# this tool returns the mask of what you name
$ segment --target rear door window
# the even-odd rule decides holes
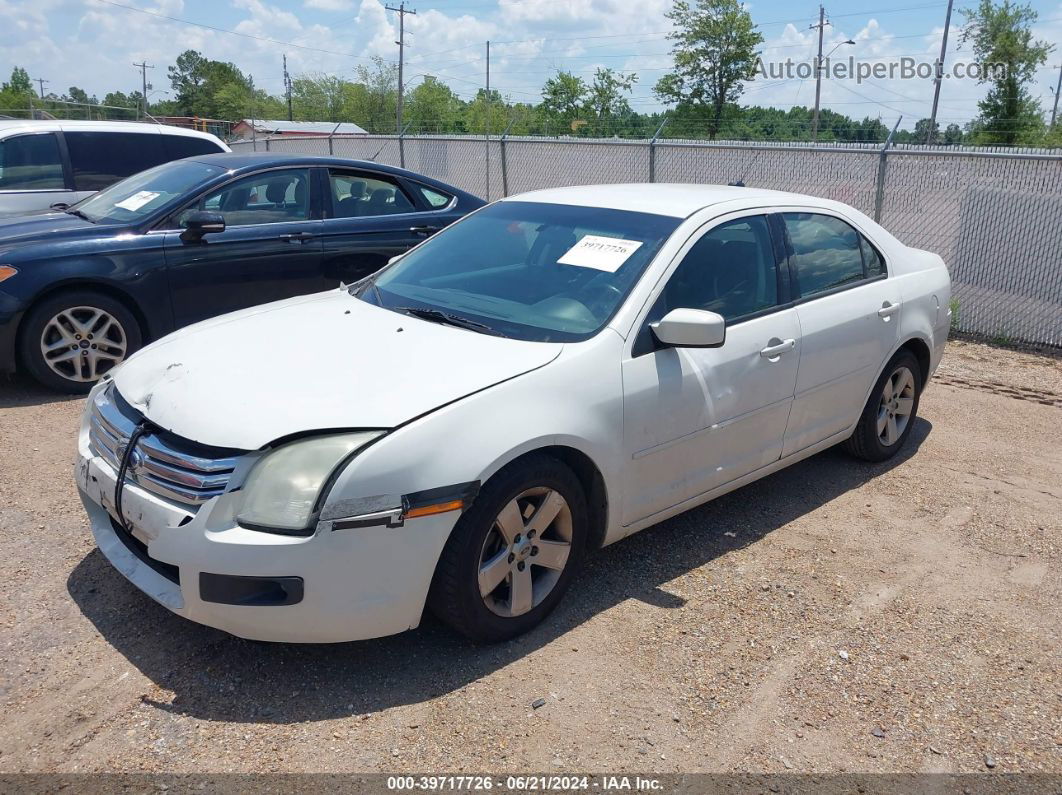
[[[98,191],[124,178],[157,165],[168,160],[162,140],[162,136],[157,133],[74,131],[64,131],[75,183],[75,191]]]
[[[330,171],[329,176],[333,210],[332,217],[337,218],[368,217],[417,212],[417,208],[397,183],[384,179],[377,175],[370,175],[362,173]]]
[[[65,188],[62,160],[56,136],[53,132],[12,136],[0,141],[0,190],[61,190]]]
[[[792,247],[791,262],[795,267],[795,274],[800,297],[806,297],[822,293],[858,282],[865,278],[860,235],[853,227],[836,217],[815,213],[784,213],[783,217]]]

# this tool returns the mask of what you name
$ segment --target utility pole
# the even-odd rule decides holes
[[[40,88],[39,93],[42,100],[45,98],[44,91],[44,84],[51,81],[40,78],[38,78],[33,81],[38,83]]]
[[[490,78],[490,43],[488,39],[486,43],[486,67],[485,82],[486,92],[485,99],[486,103],[485,148],[485,185],[486,189],[485,196],[489,202],[490,190],[490,114],[491,109]]]
[[[403,112],[404,78],[403,74],[404,64],[404,18],[406,14],[416,15],[416,10],[405,10],[405,2],[400,2],[398,9],[388,5],[386,9],[398,13],[399,17],[400,35],[399,40],[395,42],[399,47],[398,86],[398,92],[396,108],[396,134],[400,135],[403,129]]]
[[[148,85],[146,79],[146,70],[149,68],[155,68],[154,65],[149,65],[144,62],[132,64],[141,70],[142,76],[142,91],[143,117],[147,117],[148,113],[148,98],[147,100]]]
[[[1053,131],[1055,127],[1059,103],[1059,96],[1062,91],[1062,64],[1054,68],[1059,69],[1059,79],[1054,93],[1055,95],[1050,127],[1049,129]]]
[[[292,100],[292,89],[291,82],[286,63],[286,53],[283,56],[283,75],[285,87],[288,115],[288,121],[293,121]]]
[[[939,98],[942,80],[953,7],[953,0],[949,0],[947,8],[945,26],[941,46],[940,55],[936,65],[933,100],[929,128],[927,132],[926,143],[931,144],[934,138]]]
[[[826,19],[824,7],[820,4],[819,24],[809,26],[809,29],[818,28],[818,54],[816,64],[816,84],[815,105],[813,118],[811,138],[813,142],[817,140],[819,125],[820,104],[821,88],[824,27],[830,24]]]

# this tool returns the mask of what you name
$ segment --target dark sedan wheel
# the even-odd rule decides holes
[[[94,383],[140,347],[141,335],[138,323],[130,311],[120,302],[102,293],[79,290],[61,293],[46,299],[31,310],[20,333],[20,353],[23,364],[35,379],[47,387],[72,394],[88,393]]]
[[[495,642],[517,636],[541,622],[560,601],[579,563],[587,535],[588,514],[581,484],[569,468],[559,461],[543,454],[521,459],[502,470],[485,485],[472,506],[458,521],[439,561],[428,602],[429,608],[445,622],[476,641]]]

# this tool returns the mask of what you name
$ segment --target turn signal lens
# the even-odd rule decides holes
[[[409,519],[464,509],[464,499],[458,499],[432,505],[422,506],[409,509],[404,514],[404,518]]]
[[[0,283],[14,276],[18,273],[17,269],[8,265],[2,265],[0,268]]]

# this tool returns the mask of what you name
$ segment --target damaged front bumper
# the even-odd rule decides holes
[[[122,510],[130,535],[114,517],[115,469],[89,449],[87,429],[81,431],[75,477],[98,547],[115,568],[148,596],[182,617],[249,639],[284,642],[344,642],[393,634],[418,626],[435,566],[458,513],[427,515],[400,524],[350,525],[323,519],[310,537],[283,536],[244,528],[234,523],[239,492],[227,492],[192,510],[126,482],[122,497]]]

